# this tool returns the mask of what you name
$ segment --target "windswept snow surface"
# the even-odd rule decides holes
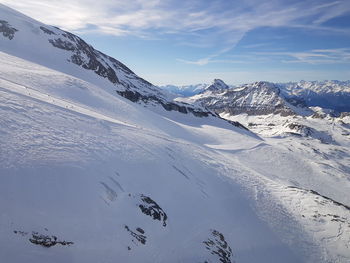
[[[267,139],[263,139],[253,133],[213,116],[201,118],[173,111],[166,111],[158,104],[151,109],[142,104],[137,104],[116,95],[115,91],[129,80],[113,85],[104,78],[63,60],[54,51],[51,57],[40,57],[40,52],[30,50],[26,44],[15,39],[16,35],[25,40],[29,36],[19,34],[23,24],[37,30],[38,22],[0,5],[3,26],[6,45],[0,45],[0,261],[12,263],[33,262],[224,262],[266,262],[350,262],[350,212],[348,196],[349,176],[346,151],[337,154],[346,158],[335,167],[347,172],[335,174],[334,178],[323,173],[329,163],[322,166],[307,162],[302,154],[293,152]],[[136,75],[122,75],[131,77],[135,88],[152,93]],[[47,41],[40,32],[36,41]],[[16,27],[15,36],[11,41],[12,27]],[[42,54],[51,54],[44,47]]]
[[[1,190],[1,237],[0,255],[5,262],[35,262],[39,261],[62,262],[109,262],[122,261],[141,262],[218,261],[216,254],[211,254],[203,242],[211,238],[213,229],[223,234],[233,251],[233,258],[241,262],[258,262],[287,257],[289,262],[298,262],[302,258],[287,246],[257,214],[248,195],[244,193],[244,188],[226,176],[238,176],[239,170],[224,171],[228,168],[205,143],[220,144],[220,138],[210,135],[218,129],[223,136],[242,141],[248,140],[250,144],[259,144],[260,140],[247,134],[239,134],[236,128],[223,121],[197,118],[191,125],[187,119],[178,122],[154,113],[120,98],[113,97],[115,109],[104,115],[93,105],[83,105],[70,98],[63,99],[59,96],[60,88],[56,89],[57,94],[49,93],[45,87],[59,84],[52,79],[41,77],[49,71],[64,83],[71,81],[71,77],[37,66],[36,73],[29,74],[23,67],[12,67],[18,72],[17,78],[7,72],[0,82],[1,137]],[[166,226],[141,211],[142,195],[152,198],[167,215]],[[73,242],[70,246],[43,247],[30,242],[32,231]],[[1,53],[2,68],[6,65],[7,71],[11,71],[11,66],[24,61]],[[29,76],[42,84],[34,87],[18,84],[25,81],[22,76]],[[137,240],[127,229],[137,233],[138,227],[144,232],[145,244]],[[84,83],[91,92],[97,87]],[[125,109],[130,110],[130,122],[125,121],[128,117]],[[152,126],[155,121],[160,124],[157,129]],[[242,147],[242,143],[237,142],[235,147]],[[197,142],[192,142],[192,137],[197,137]],[[71,89],[81,89],[72,85]]]
[[[344,223],[349,217],[349,210],[330,202],[321,205],[316,203],[314,194],[286,188],[290,183],[286,181],[274,181],[255,170],[255,166],[244,163],[251,158],[243,155],[255,149],[268,149],[272,147],[256,136],[216,118],[199,118],[174,112],[166,112],[160,108],[158,113],[147,110],[142,106],[112,95],[85,81],[1,53],[0,106],[1,115],[0,132],[1,147],[0,222],[0,256],[6,262],[35,262],[39,261],[64,262],[184,262],[203,261],[220,262],[220,257],[205,245],[208,240],[215,242],[214,233],[221,232],[232,251],[229,258],[231,262],[345,262],[350,257],[347,249],[349,238],[349,226]],[[143,213],[140,207],[142,196],[151,197],[167,215],[166,227],[161,221]],[[33,232],[72,242],[70,246],[56,245],[50,248],[31,243]],[[343,221],[319,221],[316,230],[312,229],[315,210],[341,217]],[[285,163],[279,162],[278,166],[267,164],[273,172]],[[337,238],[339,227],[345,230]],[[272,156],[276,162],[282,156]],[[304,162],[295,157],[296,164]]]

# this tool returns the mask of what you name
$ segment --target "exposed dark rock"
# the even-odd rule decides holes
[[[40,29],[45,33],[49,35],[55,35],[57,34],[52,31],[42,26],[40,26]]]
[[[138,227],[138,228],[135,229],[142,234],[146,233],[145,232],[143,229]]]
[[[74,244],[73,242],[62,240],[62,241],[57,238],[56,236],[52,235],[51,236],[47,235],[40,234],[37,232],[32,232],[31,237],[30,239],[29,237],[29,241],[33,244],[39,245],[45,247],[50,247],[54,246],[58,244],[64,246],[69,246]],[[19,231],[15,230],[14,233],[17,234],[24,236],[25,236],[29,233],[23,231]]]
[[[220,114],[223,113],[228,113],[232,115],[238,115],[244,113],[245,113],[249,115],[266,115],[274,113],[275,114],[279,114],[282,116],[288,116],[296,114],[291,110],[287,108],[283,105],[278,105],[274,106],[266,105],[267,106],[261,105],[257,106],[249,105],[240,105],[232,103],[232,104],[227,107],[212,109],[216,112]]]
[[[336,143],[331,135],[323,131],[319,131],[315,129],[299,123],[294,122],[286,125],[289,129],[293,130],[293,132],[288,133],[290,134],[298,136],[307,137],[318,139],[321,143],[328,144],[334,144]]]
[[[328,116],[325,114],[315,112],[311,117],[315,119],[322,119]]]
[[[332,199],[326,196],[322,195],[319,193],[313,190],[309,190],[301,188],[294,186],[288,186],[288,188],[297,189],[302,191],[305,192],[311,193],[320,197],[321,197],[326,200],[332,203],[337,206],[340,206],[350,211],[350,207],[346,205]]]
[[[205,245],[207,250],[209,250],[212,255],[217,255],[219,259],[220,262],[225,263],[233,263],[232,256],[232,250],[225,239],[224,235],[218,231],[216,230],[211,230],[212,239],[210,238],[206,241],[202,241]]]
[[[150,101],[153,101],[159,103],[165,110],[170,111],[178,111],[178,112],[186,114],[186,113],[191,112],[194,116],[199,117],[207,117],[210,115],[214,115],[211,113],[206,111],[202,111],[198,109],[195,109],[189,106],[185,106],[172,102],[164,101],[159,98],[155,96],[149,96],[143,95],[136,91],[126,90],[124,91],[116,91],[118,94],[124,97],[133,102],[137,102],[142,101],[146,103]]]
[[[250,130],[247,128],[239,122],[237,121],[233,121],[224,119],[220,117],[219,118],[224,120],[231,124],[232,125],[236,127],[244,129],[248,131]]]
[[[146,99],[141,97],[144,97],[139,93],[135,91],[132,91],[127,90],[123,91],[116,91],[118,94],[133,102],[137,102],[141,100],[142,98],[142,100]]]
[[[98,51],[77,36],[68,32],[61,30],[60,34],[54,32],[42,26],[41,30],[50,35],[56,35],[48,41],[55,47],[61,49],[66,50],[72,53],[69,59],[69,61],[85,69],[94,71],[97,74],[107,79],[114,84],[120,84],[126,89],[122,90],[117,90],[117,93],[133,102],[143,101],[145,103],[154,102],[161,105],[166,111],[175,111],[186,114],[191,113],[197,117],[217,116],[210,111],[195,107],[185,103],[169,101],[165,98],[163,93],[156,87],[147,81],[139,77],[121,62]],[[117,74],[122,73],[124,78],[119,79]],[[239,123],[231,123],[237,127]],[[139,91],[143,90],[146,92],[142,94]]]
[[[149,197],[144,195],[141,195],[141,199],[142,203],[138,205],[140,206],[139,207],[144,214],[150,216],[155,220],[158,220],[162,222],[164,227],[167,225],[167,215],[159,205],[153,200]]]
[[[146,232],[140,228],[135,229],[142,234],[138,234],[137,233],[132,231],[127,225],[125,225],[125,229],[129,232],[132,237],[133,237],[139,242],[144,245],[146,244],[146,236],[144,235],[142,235]],[[134,243],[134,240],[133,241]]]
[[[350,112],[341,112],[340,117],[341,119],[346,117],[349,116],[350,116]]]
[[[55,47],[69,51],[73,52],[72,56],[70,61],[75,64],[79,65],[88,70],[93,70],[97,74],[102,77],[106,78],[113,83],[119,83],[118,78],[114,69],[110,67],[107,63],[100,62],[103,61],[102,57],[108,58],[107,57],[95,49],[80,38],[68,32],[64,32],[61,36],[65,39],[59,38],[50,39],[49,42]],[[119,62],[111,58],[108,59],[120,68],[121,66],[124,70],[128,70],[131,72],[128,68],[124,66]],[[49,31],[43,31],[46,33]]]
[[[14,38],[15,32],[19,31],[18,30],[10,25],[7,21],[3,20],[0,20],[0,33],[2,33],[4,37],[5,37],[11,40]]]
[[[63,40],[60,38],[56,39],[50,39],[49,42],[55,47],[66,50],[70,51],[74,51],[76,48],[71,42]]]

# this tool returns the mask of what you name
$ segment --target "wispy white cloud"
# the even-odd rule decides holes
[[[300,63],[315,64],[313,65],[320,64],[341,64],[346,63],[344,64],[350,63],[350,48],[341,48],[337,49],[316,49],[308,51],[300,52],[255,52],[254,54],[258,56],[272,56],[279,57],[281,62],[288,63]]]
[[[132,35],[152,39],[169,35],[176,35],[179,44],[184,43],[201,47],[216,47],[218,51],[192,61],[182,59],[178,61],[199,65],[204,65],[218,61],[220,56],[233,48],[249,31],[262,27],[283,27],[308,28],[314,30],[327,30],[342,33],[349,32],[349,30],[324,27],[324,23],[334,18],[350,12],[350,0],[310,0],[298,1],[276,0],[265,1],[257,0],[239,0],[235,1],[217,0],[212,1],[194,0],[183,1],[169,0],[135,0],[131,1],[117,0],[34,0],[19,1],[7,0],[0,0],[0,2],[16,9],[45,23],[52,24],[71,31],[83,33],[100,33],[119,36],[124,35]]]
[[[109,34],[116,29],[118,33],[155,29],[165,32],[170,31],[179,33],[184,32],[196,32],[202,30],[215,29],[215,32],[223,33],[235,31],[246,32],[255,28],[265,26],[288,26],[302,23],[301,19],[309,19],[305,25],[312,23],[318,25],[328,20],[350,11],[350,3],[346,0],[341,0],[329,2],[329,0],[308,0],[295,2],[276,0],[267,1],[253,0],[239,0],[232,4],[228,4],[226,0],[216,1],[208,1],[192,0],[181,2],[173,0],[135,0],[131,1],[117,0],[74,0],[28,0],[24,1],[0,0],[0,2],[24,12],[29,15],[46,23],[53,24],[66,29],[75,30],[83,29],[89,24],[94,24],[104,32]]]
[[[197,65],[201,66],[206,65],[209,63],[220,63],[221,60],[214,59],[216,58],[223,54],[224,54],[233,48],[233,46],[227,46],[216,52],[204,58],[197,60],[194,61],[182,59],[178,58],[177,60],[184,63],[188,64]],[[229,60],[232,61],[229,63],[233,63],[233,60]]]

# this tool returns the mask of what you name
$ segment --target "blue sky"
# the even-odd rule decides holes
[[[3,3],[45,23],[57,26],[77,34],[98,49],[114,57],[124,63],[139,75],[155,84],[174,84],[179,85],[211,82],[215,78],[220,78],[230,84],[235,84],[263,80],[279,82],[305,80],[315,80],[334,79],[345,80],[350,79],[350,0],[271,0],[267,1],[259,0],[189,0],[185,1],[167,0],[136,0],[132,1],[118,0],[28,0],[24,1],[0,0]]]

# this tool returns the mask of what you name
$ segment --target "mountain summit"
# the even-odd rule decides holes
[[[218,79],[214,79],[213,83],[207,87],[201,92],[209,91],[213,92],[222,90],[231,88],[222,81],[223,80]]]

